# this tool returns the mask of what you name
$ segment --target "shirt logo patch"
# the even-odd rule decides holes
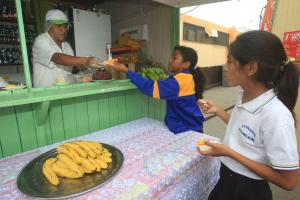
[[[255,142],[255,138],[256,134],[250,127],[246,125],[242,125],[239,129],[239,132],[247,139],[253,142],[253,143]]]

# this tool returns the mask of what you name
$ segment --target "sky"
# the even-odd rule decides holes
[[[260,15],[263,8],[267,3],[267,0],[232,0],[228,1],[216,3],[211,4],[201,5],[196,8],[196,6],[188,7],[183,8],[180,10],[181,14],[185,13],[188,15],[201,19],[212,22],[216,24],[221,25],[227,27],[234,27],[242,32],[250,30],[255,30],[259,29]]]

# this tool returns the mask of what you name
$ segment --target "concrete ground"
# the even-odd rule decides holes
[[[236,87],[225,87],[219,86],[221,87],[215,87],[206,91],[204,94],[204,98],[213,100],[214,101],[219,105],[223,107],[224,108],[228,108],[235,104],[236,98],[240,88]],[[215,117],[208,119],[204,124],[204,133],[207,134],[212,135],[219,138],[223,138],[224,132],[225,134],[226,125],[224,122],[217,117]],[[273,195],[273,199],[276,200],[300,200],[300,184],[299,182],[295,190],[291,191],[287,191],[282,189],[277,186],[270,184]],[[298,98],[298,100],[297,105],[295,110],[298,112],[300,111],[300,98]],[[299,112],[298,114],[297,112],[298,118],[298,125],[297,127],[299,128],[300,116]],[[300,182],[300,174],[299,172],[298,179]],[[298,145],[299,143],[299,138],[298,140]],[[300,95],[300,90],[299,93]],[[229,112],[231,111],[230,109]]]

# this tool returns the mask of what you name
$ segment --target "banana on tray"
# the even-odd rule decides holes
[[[57,148],[58,155],[54,158],[50,158],[45,161],[43,165],[43,174],[46,178],[49,183],[56,186],[59,184],[59,177],[76,179],[82,177],[86,174],[97,172],[101,172],[102,169],[107,169],[109,165],[112,161],[112,154],[105,148],[100,143],[92,141],[76,141],[64,143]]]
[[[59,184],[59,180],[57,176],[52,167],[56,160],[56,158],[49,158],[48,161],[47,159],[43,165],[43,173],[46,178],[50,184],[51,183],[53,185],[57,185]]]

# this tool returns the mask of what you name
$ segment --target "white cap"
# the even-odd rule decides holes
[[[62,10],[56,9],[52,9],[54,10],[49,10],[46,15],[45,20],[45,21],[54,20],[62,20],[66,22],[67,23],[68,23],[68,19],[64,12],[60,11]]]

